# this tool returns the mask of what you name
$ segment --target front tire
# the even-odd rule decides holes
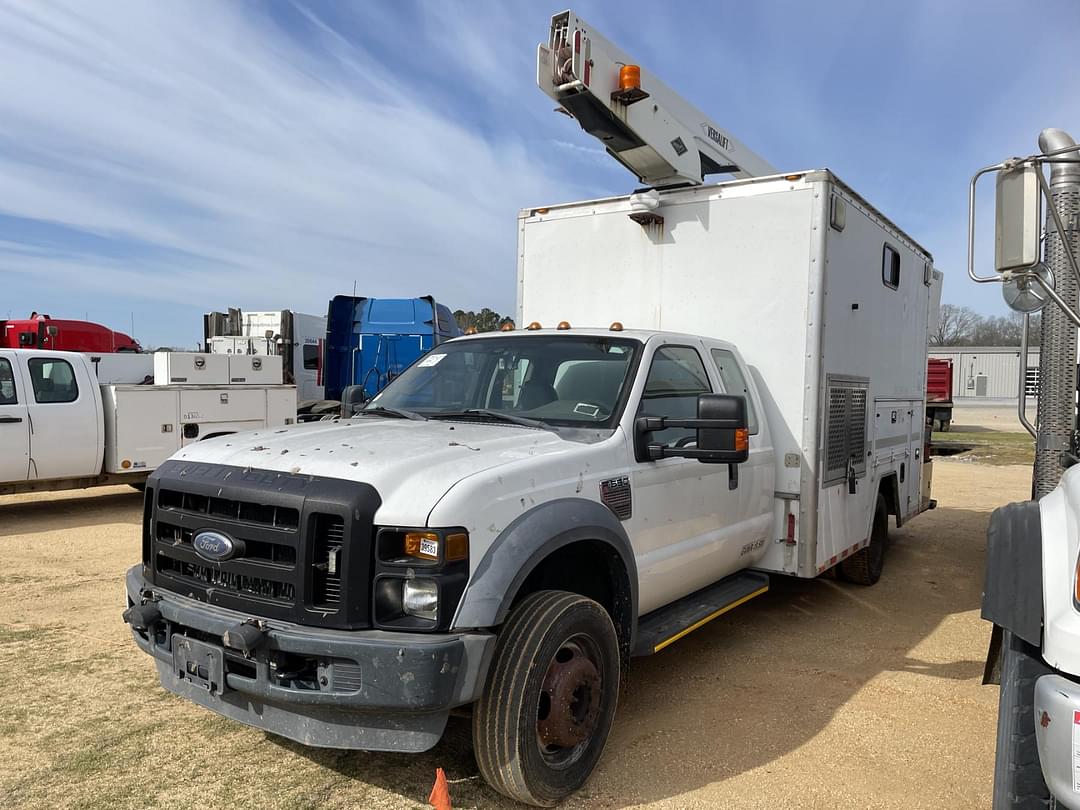
[[[869,545],[839,563],[839,575],[846,581],[865,586],[873,585],[879,580],[883,570],[884,560],[888,542],[888,509],[884,496],[879,493],[877,497],[875,512],[872,524]]]
[[[602,754],[615,715],[620,677],[620,657],[618,639],[611,618],[599,603],[577,594],[560,591],[543,591],[528,595],[512,612],[499,633],[486,689],[473,710],[473,740],[478,768],[491,787],[514,800],[537,806],[554,806],[585,783]]]
[[[1009,631],[1004,629],[1002,643],[1001,676],[992,810],[1043,810],[1052,806],[1050,794],[1042,775],[1035,735],[1034,696],[1035,680],[1051,671],[1043,662],[1037,650]]]

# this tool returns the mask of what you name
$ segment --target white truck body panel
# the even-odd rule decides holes
[[[0,492],[81,487],[143,477],[183,446],[217,435],[291,424],[296,416],[296,388],[283,385],[209,386],[102,384],[95,373],[103,369],[90,354],[31,350],[0,350]],[[140,370],[140,363],[105,365],[107,376],[124,376],[126,369]]]
[[[154,380],[154,353],[118,352],[116,353],[87,353],[100,384],[140,384],[149,379]]]
[[[223,433],[235,433],[267,427],[284,425],[295,416],[295,388],[279,385],[241,389],[230,387],[191,388],[178,386],[102,386],[102,394],[106,419],[106,473],[120,474],[152,470],[183,446]],[[193,424],[200,428],[196,437],[185,437],[184,426]]]
[[[279,385],[283,383],[283,369],[282,358],[276,355],[260,356],[241,354],[228,355],[230,384],[237,385],[241,384],[256,385]]]
[[[740,346],[763,399],[775,456],[777,502],[774,541],[785,537],[784,519],[790,504],[799,501],[795,542],[771,543],[760,564],[762,568],[813,577],[866,543],[879,477],[903,468],[902,519],[921,511],[922,428],[925,391],[927,324],[934,280],[930,255],[826,170],[795,175],[747,180],[664,192],[659,210],[663,224],[643,226],[631,220],[628,196],[524,210],[519,217],[518,323],[551,326],[566,319],[575,327],[604,327],[617,320],[627,328],[674,330],[732,340]],[[866,387],[866,444],[873,456],[859,473],[856,496],[849,496],[844,481],[826,480],[824,423],[830,379],[843,379]],[[898,290],[883,283],[883,253],[886,243],[901,256]],[[889,407],[890,427],[875,445],[876,402],[907,403]],[[840,199],[845,210],[843,231],[830,227],[831,200]],[[902,439],[893,433],[892,410],[907,430]]]
[[[229,356],[206,353],[160,351],[154,354],[154,385],[182,384],[189,385],[229,385]]]

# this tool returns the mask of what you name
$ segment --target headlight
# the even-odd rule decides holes
[[[438,619],[438,585],[433,579],[407,579],[403,585],[402,599],[403,611],[407,614],[434,621]]]

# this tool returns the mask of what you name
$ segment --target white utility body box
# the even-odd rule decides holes
[[[901,522],[926,508],[920,483],[923,473],[927,327],[940,278],[928,253],[826,169],[664,191],[648,225],[631,219],[631,198],[619,197],[522,210],[519,218],[518,325],[537,321],[547,328],[566,320],[574,327],[606,327],[618,321],[628,329],[655,329],[708,336],[735,343],[743,353],[763,397],[775,447],[776,491],[774,543],[759,567],[810,578],[863,546],[881,475],[896,471]]]
[[[289,424],[295,420],[296,392],[294,387],[282,385],[252,388],[119,385],[106,385],[101,388],[105,422],[105,473],[125,473],[152,470],[183,446],[218,435]]]
[[[209,353],[177,352],[158,351],[154,355],[154,385],[182,384],[187,385],[229,385],[229,356]]]
[[[264,355],[232,354],[227,356],[229,368],[229,383],[236,385],[280,385],[283,381],[283,357],[276,355]]]

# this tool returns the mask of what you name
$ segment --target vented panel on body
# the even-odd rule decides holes
[[[868,398],[868,381],[861,379],[828,377],[827,382],[825,425],[825,468],[823,472],[823,486],[845,480],[850,460],[857,475],[864,474],[866,467],[866,434]]]

